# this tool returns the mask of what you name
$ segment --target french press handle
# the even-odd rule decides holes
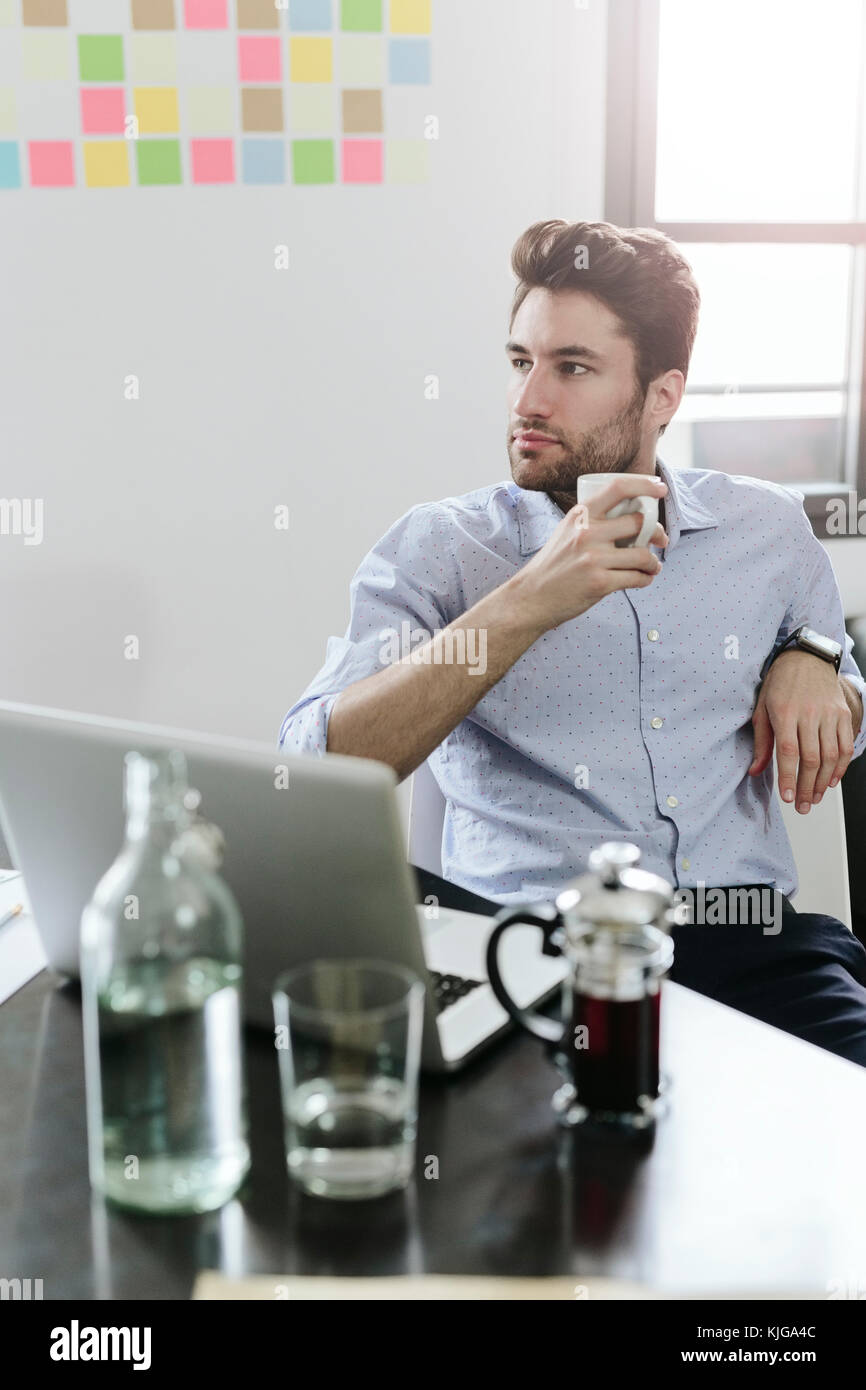
[[[503,982],[499,968],[498,955],[499,944],[504,933],[511,926],[522,923],[538,927],[543,934],[542,954],[549,956],[561,956],[565,939],[562,917],[553,904],[542,904],[534,908],[525,907],[507,908],[497,914],[487,946],[486,962],[488,977],[495,996],[512,1020],[533,1036],[542,1040],[555,1050],[563,1045],[569,1028],[561,1022],[530,1010],[521,1009],[510,996]]]

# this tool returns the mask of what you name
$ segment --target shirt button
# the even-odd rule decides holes
[[[682,869],[686,871],[690,869],[690,860],[687,858],[682,858],[681,865]]]
[[[679,804],[678,800],[675,796],[669,795],[666,799],[668,807],[675,807]]]
[[[650,629],[647,633],[647,639],[653,642],[659,640],[659,634],[658,630],[654,629]]]
[[[663,718],[656,716],[650,721],[652,729],[660,729],[663,725]]]

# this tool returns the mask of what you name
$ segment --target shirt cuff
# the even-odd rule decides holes
[[[310,701],[299,709],[290,711],[280,729],[279,748],[291,753],[324,756],[327,751],[328,726],[331,712],[339,692]]]

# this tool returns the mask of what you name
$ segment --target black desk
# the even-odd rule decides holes
[[[0,1008],[0,1274],[43,1279],[44,1298],[187,1298],[199,1268],[255,1273],[372,1275],[414,1273],[607,1275],[697,1294],[732,1288],[748,1294],[810,1289],[827,1296],[830,1281],[866,1288],[866,1209],[862,1177],[866,1143],[866,1071],[668,982],[663,1001],[663,1057],[674,1083],[671,1114],[660,1123],[653,1150],[644,1157],[560,1132],[548,1105],[557,1077],[532,1039],[510,1035],[457,1077],[422,1084],[417,1174],[411,1190],[367,1203],[345,1204],[305,1197],[289,1186],[283,1158],[276,1058],[270,1036],[252,1033],[247,1052],[253,1167],[245,1192],[219,1213],[174,1219],[130,1217],[91,1199],[87,1182],[80,1000],[76,990],[45,972]],[[426,1155],[439,1157],[439,1180],[423,1178]]]

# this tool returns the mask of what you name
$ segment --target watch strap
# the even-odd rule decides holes
[[[800,634],[809,627],[805,623],[794,630],[783,642],[774,653],[771,659],[770,664],[784,651],[795,645],[809,654],[814,655],[830,664],[833,664],[838,675],[841,664],[841,652],[832,657],[827,657],[800,643]]]

